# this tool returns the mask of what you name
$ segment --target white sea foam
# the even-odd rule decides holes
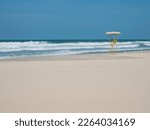
[[[49,55],[69,55],[74,54],[93,53],[110,52],[110,43],[108,42],[67,42],[58,43],[50,41],[27,41],[25,42],[0,42],[0,59],[4,57],[16,57],[27,56],[35,56],[40,55],[38,56]],[[130,51],[135,50],[139,50],[144,47],[145,50],[149,49],[150,51],[150,41],[128,41],[126,42],[118,42],[117,46],[115,49],[115,51],[119,51],[130,50]]]
[[[82,42],[70,43],[72,42],[68,43],[50,43],[43,41],[38,42],[34,41],[30,41],[28,42],[1,42],[0,45],[0,52],[4,52],[17,51],[37,51],[35,50],[39,51],[54,50],[60,50],[65,49],[63,50],[76,49],[93,49],[98,48],[96,49],[101,48],[110,48],[110,43],[108,42]],[[137,47],[140,45],[138,44],[132,44],[132,42],[119,42],[117,46],[119,48],[132,48]]]

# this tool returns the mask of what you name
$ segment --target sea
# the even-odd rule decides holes
[[[102,53],[100,54],[106,53],[119,52],[138,51],[150,51],[150,40],[119,40],[117,46],[113,48],[110,46],[110,42],[107,40],[0,40],[0,59],[4,59],[21,57],[25,57],[44,56],[55,56],[72,55],[85,54],[89,54]]]

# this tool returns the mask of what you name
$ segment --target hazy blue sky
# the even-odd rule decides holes
[[[107,31],[118,31],[122,32],[121,38],[128,39],[130,38],[135,39],[150,39],[150,0],[0,0],[0,39],[104,39],[106,38],[104,34]]]

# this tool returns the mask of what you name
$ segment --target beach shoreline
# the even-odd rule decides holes
[[[138,58],[140,57],[136,57],[136,55],[142,56],[142,54],[145,54],[150,53],[150,51],[132,51],[118,52],[114,52],[116,51],[108,53],[95,53],[81,54],[65,55],[59,55],[41,56],[43,55],[39,56],[32,56],[16,57],[8,58],[0,59],[0,62],[15,61],[55,61],[59,60],[57,61],[73,60],[87,60],[91,59],[89,60],[104,59],[112,59],[116,57],[125,58]],[[135,57],[134,56],[135,53]]]
[[[150,52],[125,52],[127,53],[120,52],[122,53],[92,54],[58,56],[32,57],[16,58],[0,60],[0,112],[134,112],[150,112],[150,101],[149,103],[150,95],[149,96],[150,89],[150,83],[149,81],[150,77],[149,72],[150,74],[149,64],[150,66]]]

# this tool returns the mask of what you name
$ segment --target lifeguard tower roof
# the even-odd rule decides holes
[[[118,32],[106,32],[105,35],[120,35],[122,33]]]

